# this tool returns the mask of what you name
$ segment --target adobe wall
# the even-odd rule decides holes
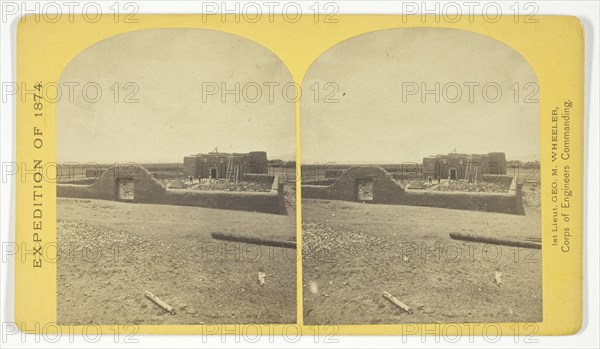
[[[424,191],[407,191],[403,199],[401,204],[416,206],[424,206],[466,210],[495,212],[513,214],[523,214],[522,207],[521,197],[510,193],[487,193],[465,192]]]
[[[337,200],[357,201],[358,180],[373,180],[373,203],[394,203],[400,200],[405,190],[397,182],[393,180],[390,174],[381,167],[373,166],[357,166],[349,169],[333,184],[329,186],[306,185],[302,185],[302,198],[313,198]]]
[[[118,179],[130,179],[134,181],[135,185],[135,198],[134,202],[152,202],[162,195],[166,190],[163,186],[154,179],[150,172],[141,166],[133,165],[125,165],[112,167],[103,173],[97,181],[90,185],[57,184],[57,196],[81,198],[93,198],[107,200],[117,200]]]
[[[186,178],[192,177],[193,178],[197,178],[198,170],[198,158],[195,156],[186,156],[185,158],[184,156],[183,167],[183,177]]]
[[[501,174],[506,175],[507,173],[506,158],[505,153],[501,152],[493,152],[488,154],[489,159],[489,163],[494,164],[498,171],[498,174]],[[486,172],[487,173],[493,173],[491,170]]]
[[[168,189],[165,195],[159,203],[163,204],[189,206],[195,206],[209,208],[250,211],[280,214],[279,197],[277,193],[267,192],[237,192],[215,191],[195,191],[183,189]]]
[[[431,156],[423,159],[423,173],[426,179],[429,175],[434,179],[440,178],[445,179],[450,178],[450,170],[456,170],[457,178],[464,179],[471,169],[469,177],[473,178],[474,173],[479,181],[488,176],[501,175],[506,175],[506,162],[505,153],[499,152],[493,152],[486,154],[458,154],[452,153],[445,155]]]
[[[267,162],[268,164],[267,153],[264,151],[253,151],[248,153],[247,162],[241,167],[245,170],[242,171],[247,174],[249,173],[266,174],[268,173],[268,167]]]
[[[209,178],[211,175],[211,169],[216,169],[217,173],[217,178],[226,178],[227,170],[232,154],[234,157],[233,164],[239,168],[240,174],[268,174],[268,166],[267,153],[263,151],[253,151],[245,155],[237,154],[216,153],[216,154],[211,153],[197,156],[188,156],[184,157],[183,168],[183,175],[187,178],[191,177],[196,178]]]
[[[308,185],[302,185],[302,198],[309,198],[335,200],[357,201],[358,180],[373,179],[373,203],[396,204],[405,205],[437,207],[455,209],[483,211],[517,214],[524,214],[520,186],[515,183],[511,184],[511,190],[507,193],[448,192],[438,191],[414,191],[406,190],[391,178],[390,174],[380,167],[373,167],[354,167],[345,172],[334,184],[328,186]],[[506,176],[498,176],[498,180],[507,180]]]
[[[57,184],[57,197],[66,197],[111,200],[118,200],[118,185],[119,179],[130,179],[134,181],[134,197],[133,202],[140,203],[194,206],[210,208],[239,210],[281,214],[285,214],[285,209],[282,184],[277,176],[268,176],[273,182],[270,192],[237,192],[215,191],[197,191],[182,189],[168,189],[164,187],[144,168],[140,166],[127,167],[114,167],[105,172],[93,185]]]

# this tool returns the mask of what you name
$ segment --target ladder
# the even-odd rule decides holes
[[[226,180],[231,181],[233,180],[234,173],[233,172],[233,156],[230,156],[228,159],[227,167],[226,172],[226,177],[225,175]]]
[[[469,155],[467,164],[467,168],[465,172],[465,178],[469,183],[476,182],[477,179],[478,165],[473,164],[473,154]]]
[[[238,164],[234,161],[234,157],[233,155],[229,157],[226,172],[226,180],[238,182],[239,178],[239,168]]]
[[[464,178],[465,179],[466,179],[468,183],[470,180],[470,174],[471,168],[472,156],[469,156],[467,159],[467,161]]]
[[[467,167],[465,171],[465,179],[468,181],[466,182],[471,182],[471,174],[473,170],[473,155],[469,155],[469,156],[467,159]]]

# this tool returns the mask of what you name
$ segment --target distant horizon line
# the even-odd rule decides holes
[[[69,164],[78,165],[90,165],[94,164],[98,165],[129,164],[147,165],[162,164],[179,164],[183,165],[183,161],[133,161],[130,160],[126,161],[58,161],[55,163],[65,165]],[[397,165],[408,164],[421,163],[424,161],[401,161],[397,162],[383,161],[300,161],[301,164],[310,165],[320,164],[325,165],[329,164],[348,165]],[[530,159],[526,160],[520,159],[511,159],[507,158],[506,162],[513,161],[529,162],[540,161],[539,159]],[[297,160],[285,160],[277,158],[268,159],[269,162],[279,160],[284,162],[295,161]]]

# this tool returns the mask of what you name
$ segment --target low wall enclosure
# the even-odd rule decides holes
[[[64,184],[57,184],[57,197],[64,197],[97,199],[139,203],[177,205],[250,211],[279,214],[285,214],[285,208],[283,192],[283,184],[279,180],[278,176],[272,176],[265,174],[248,174],[246,180],[267,181],[272,183],[271,190],[267,192],[240,192],[218,191],[206,191],[182,189],[168,189],[162,186],[145,168],[138,165],[128,165],[124,166],[115,166],[103,172],[95,183],[88,185]]]
[[[346,170],[332,185],[302,185],[302,197],[307,198],[364,202],[405,205],[437,207],[446,208],[468,210],[485,211],[524,215],[521,188],[515,181],[511,182],[510,189],[508,193],[488,192],[455,192],[416,190],[407,190],[392,178],[392,175],[379,166],[357,166]],[[511,176],[497,175],[496,180],[511,180]]]

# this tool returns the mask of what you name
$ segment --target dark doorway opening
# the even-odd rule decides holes
[[[358,180],[357,191],[357,199],[358,201],[367,202],[372,202],[374,198],[373,189],[373,180]]]
[[[118,201],[134,201],[135,197],[134,193],[135,189],[134,183],[133,179],[119,179],[118,182],[118,188],[117,197]]]
[[[457,170],[455,169],[450,169],[449,171],[450,179],[454,180],[457,179]]]

